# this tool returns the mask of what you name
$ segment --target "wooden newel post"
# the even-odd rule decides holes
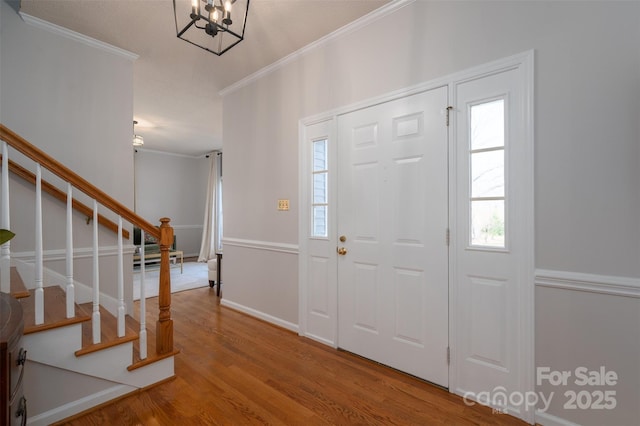
[[[161,258],[159,282],[159,317],[156,326],[156,350],[157,354],[165,354],[173,351],[173,322],[170,309],[171,301],[170,262],[169,252],[170,248],[173,243],[173,229],[169,224],[170,218],[161,218],[160,235],[159,241],[161,253]]]

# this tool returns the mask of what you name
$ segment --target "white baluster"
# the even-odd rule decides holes
[[[145,234],[143,230],[141,230],[140,253],[140,305],[140,322],[139,345],[140,359],[147,359],[147,342],[146,319],[146,301],[145,278]]]
[[[98,239],[98,205],[95,199],[93,201],[93,281],[92,286],[93,294],[92,331],[93,343],[96,344],[100,343],[101,339],[100,310],[99,312],[99,262]]]
[[[123,255],[122,221],[122,217],[118,216],[118,254],[117,258],[118,288],[118,303],[117,314],[118,337],[123,337],[125,334],[125,314],[124,291],[124,278]]]
[[[41,165],[36,163],[36,181],[35,224],[35,325],[39,325],[44,323],[44,301],[43,278],[43,246],[42,223],[42,202]]]
[[[73,233],[72,226],[73,204],[72,202],[73,198],[72,187],[70,183],[67,184],[67,200],[66,223],[66,314],[67,318],[71,318],[75,316],[75,291],[73,273]]]
[[[8,146],[6,142],[2,141],[2,202],[0,216],[0,228],[5,229],[10,229],[9,189],[8,151]],[[0,292],[5,293],[10,293],[10,242],[6,242],[0,246]]]

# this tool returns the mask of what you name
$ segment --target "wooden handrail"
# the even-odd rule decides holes
[[[36,184],[36,178],[35,174],[9,159],[8,162],[9,166],[9,170],[17,176],[32,184]],[[43,190],[57,199],[65,203],[68,195],[50,183],[44,180],[41,181]],[[88,221],[92,219],[93,212],[91,208],[83,203],[73,198],[72,203],[73,208],[78,211],[87,216]],[[118,232],[118,224],[100,214],[98,216],[98,222],[105,227],[116,233]],[[128,230],[123,229],[122,234],[124,238],[129,239],[130,235]],[[2,155],[0,153],[0,160],[2,159]]]
[[[159,227],[155,226],[141,217],[131,210],[62,164],[9,129],[4,125],[0,123],[0,138],[8,143],[11,147],[42,166],[59,177],[95,200],[102,205],[121,216],[129,222],[142,229],[147,233],[159,239],[160,235]]]

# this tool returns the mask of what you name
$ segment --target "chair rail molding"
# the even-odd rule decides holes
[[[546,287],[611,295],[627,297],[640,298],[640,278],[636,278],[613,276],[609,276],[574,272],[537,269],[535,272],[535,283],[536,287]]]
[[[244,239],[227,237],[222,240],[223,245],[262,250],[272,251],[297,255],[299,254],[299,247],[297,244],[293,244],[274,242]]]
[[[43,250],[43,260],[47,262],[64,260],[66,253],[64,249]],[[91,258],[93,253],[91,247],[86,247],[82,248],[74,248],[73,252],[74,254],[74,259]],[[12,258],[13,258],[28,262],[35,258],[35,251],[25,251],[23,252],[12,252]],[[118,246],[101,246],[99,249],[99,256],[103,257],[114,256],[118,255]],[[136,247],[133,245],[127,245],[123,247],[123,254],[134,254]]]

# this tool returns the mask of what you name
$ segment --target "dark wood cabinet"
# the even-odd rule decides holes
[[[27,411],[22,382],[26,359],[26,352],[21,345],[23,333],[23,315],[20,303],[12,297],[6,294],[0,293],[0,415],[0,425],[26,425]]]

